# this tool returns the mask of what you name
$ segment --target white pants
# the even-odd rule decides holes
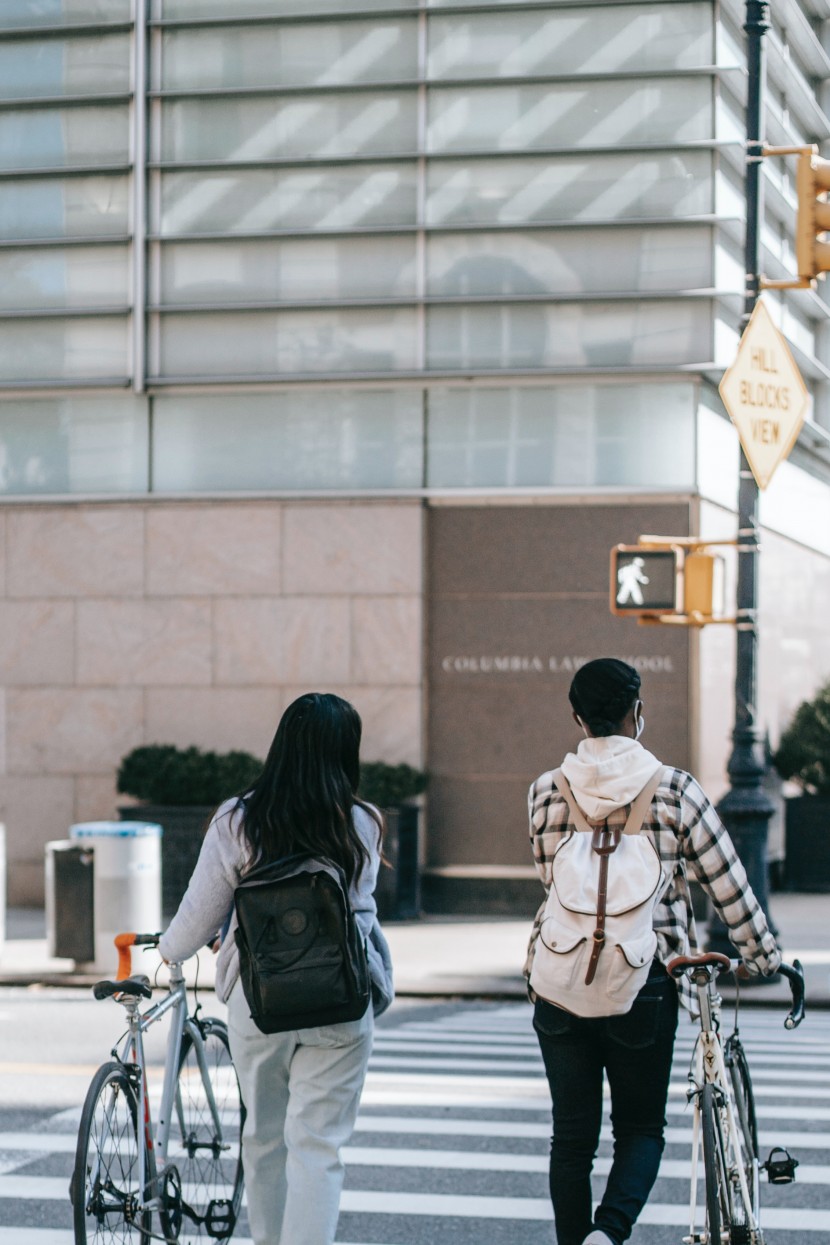
[[[255,1245],[332,1245],[336,1232],[344,1173],[340,1149],[352,1136],[372,1044],[373,1020],[371,1004],[362,1020],[266,1036],[252,1021],[240,981],[236,983],[228,1002],[228,1021],[231,1050],[247,1112],[242,1145],[250,1230]]]

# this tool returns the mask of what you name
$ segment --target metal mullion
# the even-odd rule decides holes
[[[353,166],[361,164],[393,164],[410,163],[418,157],[418,151],[412,150],[403,153],[395,151],[350,155],[266,158],[240,161],[224,158],[204,160],[150,161],[148,167],[162,172],[215,171],[322,167]],[[515,148],[484,151],[480,149],[465,149],[429,152],[430,161],[481,163],[492,160],[563,158],[575,159],[590,156],[608,156],[608,145],[593,145],[584,147]],[[705,139],[681,144],[665,142],[617,145],[612,150],[612,155],[651,155],[662,153],[676,156],[682,154],[734,148],[741,151],[742,145],[732,140]]]
[[[74,95],[70,94],[50,96],[0,97],[0,111],[25,109],[31,111],[46,109],[80,107],[93,107],[116,104],[128,104],[131,99],[131,92],[120,91],[96,94],[87,93]]]
[[[201,87],[156,89],[147,93],[152,97],[164,100],[274,98],[313,95],[349,94],[414,91],[429,86],[434,89],[470,89],[489,90],[522,86],[542,86],[578,84],[595,82],[691,79],[710,77],[718,72],[731,73],[732,69],[719,70],[717,65],[690,69],[680,69],[670,72],[663,70],[613,71],[600,75],[595,72],[567,74],[512,75],[497,78],[475,77],[445,78],[427,81],[424,70],[417,77],[378,81],[331,83],[320,84],[313,82],[284,85],[277,84],[233,87]],[[418,25],[420,43],[422,21]]]
[[[381,93],[402,92],[414,92],[422,83],[416,78],[390,81],[352,82],[337,84],[301,84],[242,87],[184,88],[156,89],[148,92],[150,97],[161,101],[194,99],[201,100],[229,99],[288,98],[299,96],[323,96],[353,94],[375,95]]]
[[[73,394],[77,391],[95,391],[108,389],[129,390],[131,383],[129,376],[111,377],[44,380],[28,381],[24,380],[0,381],[0,392],[7,396],[13,396],[17,393],[29,396],[33,393],[42,392],[49,394],[65,392]]]
[[[65,237],[0,239],[0,250],[12,250],[16,252],[28,250],[63,248],[79,248],[87,246],[94,248],[100,248],[108,245],[117,246],[123,248],[131,242],[131,234],[111,236],[97,235],[88,238],[76,237]]]
[[[726,300],[737,296],[729,292],[722,292],[713,287],[687,290],[644,291],[640,290],[594,291],[567,293],[546,292],[522,294],[424,295],[421,301],[424,306],[493,307],[530,305],[565,306],[580,304],[687,302]],[[416,296],[380,296],[309,300],[296,299],[250,302],[223,302],[151,304],[149,311],[167,316],[202,315],[264,314],[285,312],[330,311],[342,312],[390,308],[417,308]]]
[[[63,179],[74,176],[107,176],[115,174],[129,174],[133,168],[131,164],[118,163],[113,165],[100,164],[96,165],[60,166],[47,166],[27,168],[5,169],[0,169],[0,183],[5,179],[14,180],[44,178],[56,178]]]
[[[0,321],[47,319],[106,319],[126,318],[131,312],[131,305],[120,304],[111,306],[95,306],[87,308],[75,306],[54,307],[56,306],[24,309],[4,309],[0,306]]]
[[[414,3],[409,8],[381,9],[322,10],[306,13],[294,13],[277,16],[272,14],[186,18],[152,18],[150,25],[166,30],[214,28],[269,25],[294,25],[350,22],[373,20],[417,17],[421,10],[418,4]],[[504,3],[486,2],[453,5],[451,9],[437,11],[439,16],[472,15],[504,12]],[[556,8],[600,8],[612,5],[631,6],[631,0],[562,0],[557,0]],[[510,6],[511,12],[545,12],[550,10],[550,0],[523,0]],[[662,3],[666,0],[641,0],[642,3]],[[675,3],[695,3],[699,0],[674,0]]]
[[[424,234],[498,233],[614,229],[672,228],[723,225],[728,218],[711,213],[697,216],[641,218],[545,221],[442,223],[424,226]],[[413,225],[399,224],[330,229],[289,229],[243,233],[216,232],[201,234],[148,234],[148,240],[165,245],[283,241],[287,240],[308,241],[319,239],[379,236],[410,236],[413,232]]]
[[[133,111],[133,193],[132,197],[133,219],[132,306],[132,389],[137,394],[144,393],[146,366],[146,226],[147,138],[146,112],[147,68],[147,17],[146,0],[134,0]]]
[[[150,26],[150,85],[163,82],[163,42],[161,30]],[[154,235],[148,235],[147,241],[150,270],[150,279],[154,289],[153,300],[161,298],[162,270],[161,246]],[[161,327],[158,315],[152,314],[148,321],[148,354],[150,371],[161,371]],[[151,95],[149,100],[150,118],[150,155],[162,154],[162,106],[160,101]],[[148,191],[152,199],[152,217],[161,227],[162,211],[162,175],[157,168],[150,166]]]
[[[217,385],[226,385],[231,389],[239,385],[258,386],[264,389],[281,388],[289,382],[308,387],[316,387],[326,383],[331,387],[349,382],[351,386],[372,382],[381,385],[400,382],[455,382],[466,385],[471,381],[496,382],[506,379],[541,383],[552,377],[584,379],[585,373],[572,364],[560,367],[548,365],[534,369],[502,367],[488,369],[466,365],[453,369],[408,370],[377,372],[342,372],[324,377],[319,373],[226,373],[189,375],[147,376],[147,390],[167,391],[187,387],[214,390]],[[655,364],[645,367],[641,364],[591,365],[591,378],[642,377],[647,380],[668,376],[697,377],[701,375],[720,377],[724,369],[713,360],[703,359],[683,364]]]
[[[133,23],[129,20],[111,23],[50,25],[21,27],[0,27],[0,41],[17,41],[29,39],[52,39],[71,38],[76,35],[91,36],[114,33],[131,33]]]
[[[428,55],[428,17],[425,5],[425,0],[421,0],[417,29],[417,56],[419,79],[417,102],[417,129],[416,140],[417,154],[416,177],[416,225],[415,244],[416,252],[415,277],[417,305],[416,310],[416,360],[418,368],[425,369],[427,357],[427,320],[426,301],[427,279],[426,227],[427,175],[427,161],[426,157],[428,116],[428,100],[426,83]]]
[[[268,14],[187,18],[152,18],[149,25],[162,31],[237,28],[248,28],[262,26],[316,25],[338,23],[347,24],[387,19],[410,19],[418,16],[419,10],[418,4],[415,0],[410,8],[375,9],[340,11],[325,10],[314,12],[280,15]]]

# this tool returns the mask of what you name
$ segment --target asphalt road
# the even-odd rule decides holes
[[[351,1245],[554,1245],[546,1172],[549,1102],[526,1004],[446,1002],[398,1003],[380,1023],[357,1130],[346,1154],[348,1167],[338,1239]],[[70,1209],[66,1195],[78,1118],[87,1083],[123,1028],[121,1010],[113,1003],[95,1003],[87,992],[33,988],[0,990],[0,1245],[73,1245]],[[785,1187],[762,1186],[768,1245],[830,1245],[830,1015],[814,1013],[794,1035],[783,1032],[781,1008],[747,1011],[742,1027],[753,1073],[763,1150],[784,1143],[801,1159],[797,1184]],[[685,1077],[695,1029],[687,1023],[681,1027],[668,1118],[668,1142],[661,1176],[631,1245],[677,1245],[686,1233],[691,1120],[685,1101]],[[156,1064],[162,1060],[165,1034],[161,1025],[149,1034],[148,1055]],[[597,1166],[599,1177],[607,1170],[610,1142],[605,1129]],[[244,1216],[234,1239],[249,1240]],[[206,1010],[222,1012],[207,993]]]

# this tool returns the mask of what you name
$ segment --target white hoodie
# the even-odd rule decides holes
[[[561,768],[581,809],[589,819],[606,818],[615,810],[632,802],[662,763],[632,737],[616,736],[587,738],[580,742],[576,753],[568,753],[562,763]]]

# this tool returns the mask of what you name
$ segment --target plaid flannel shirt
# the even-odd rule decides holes
[[[771,974],[781,963],[780,953],[730,838],[707,796],[690,773],[667,766],[642,827],[650,835],[670,881],[653,914],[658,957],[664,964],[677,955],[695,955],[699,950],[688,882],[689,873],[702,884],[750,971]],[[553,856],[568,833],[574,830],[567,805],[552,781],[552,772],[546,772],[533,783],[529,792],[530,837],[536,866],[547,894],[551,887]],[[544,901],[534,921],[525,966],[525,976],[529,978],[545,905]],[[694,1015],[698,1008],[694,989],[685,975],[679,982],[681,1001]],[[631,805],[611,813],[607,823],[624,825]]]

